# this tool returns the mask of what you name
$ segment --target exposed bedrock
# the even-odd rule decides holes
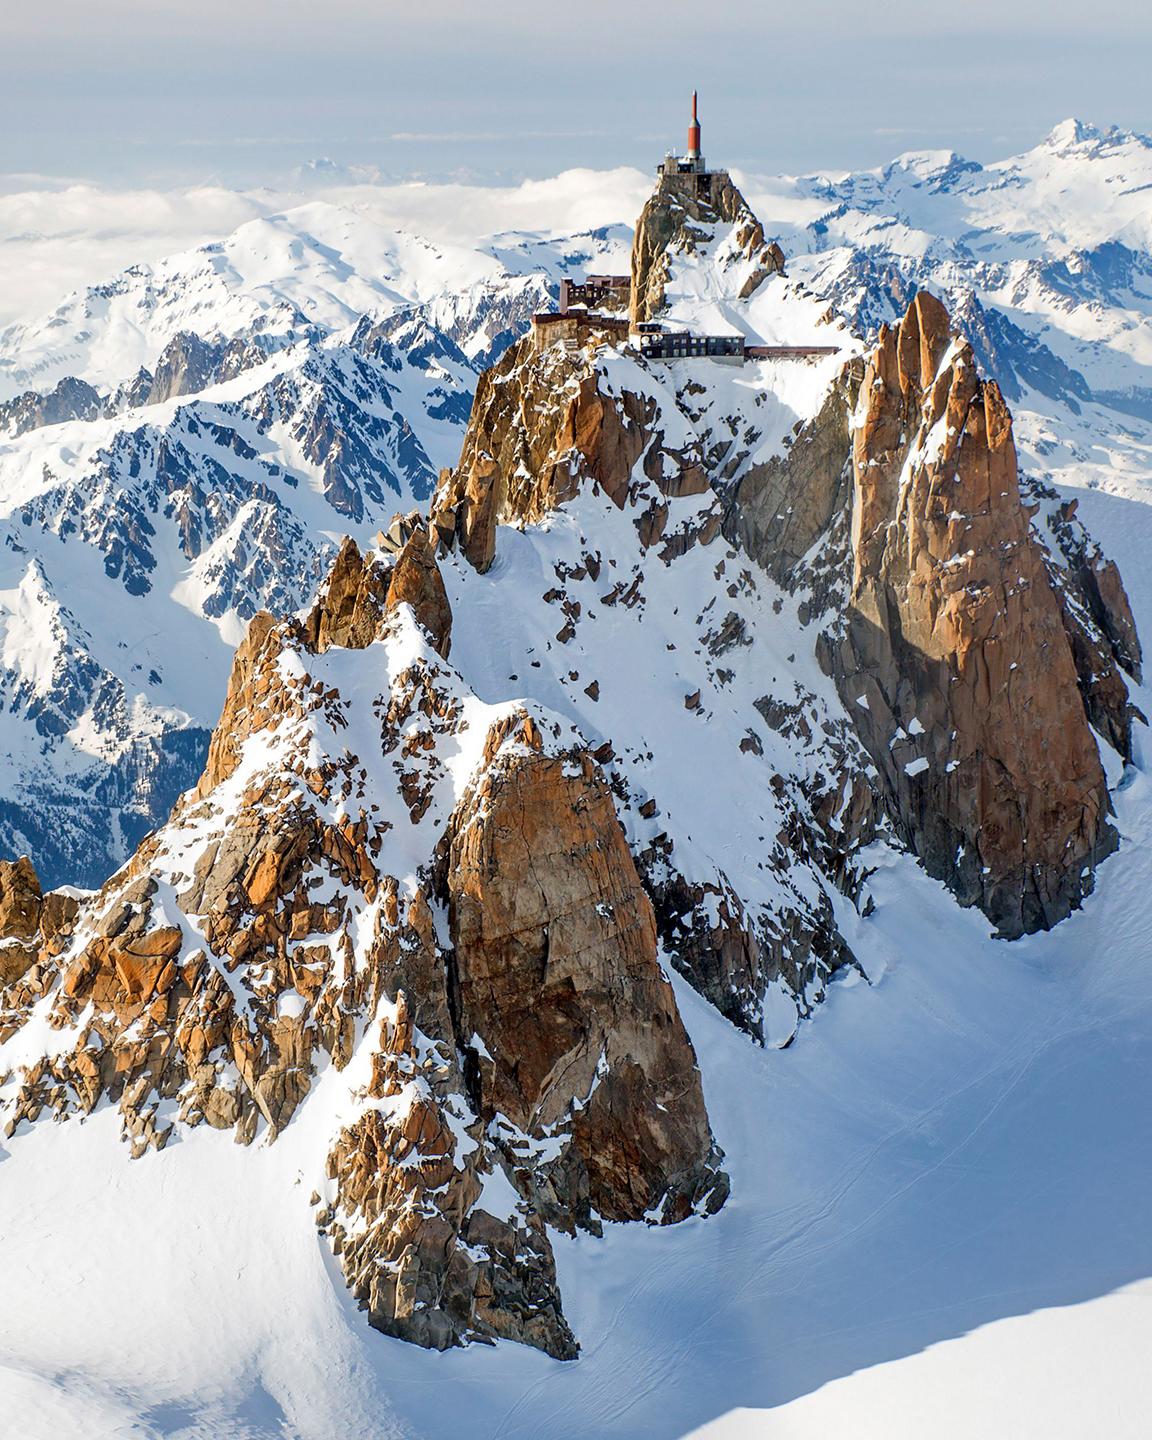
[[[948,316],[939,301],[921,292],[897,329],[885,329],[865,369],[854,419],[850,598],[838,635],[823,648],[844,702],[875,765],[891,820],[931,874],[945,881],[964,904],[978,904],[1006,937],[1047,927],[1062,919],[1092,887],[1095,867],[1116,845],[1103,769],[1078,686],[1077,669],[1057,598],[1020,494],[1011,419],[996,384],[979,380],[970,347],[949,334]]]
[[[674,1222],[698,1207],[716,1208],[727,1186],[719,1177],[694,1054],[657,959],[655,922],[602,776],[588,755],[546,756],[521,743],[502,748],[453,820],[447,874],[455,958],[455,1006],[463,1036],[471,1036],[481,1114],[502,1113],[527,1132],[541,1136],[570,1123],[572,1143],[556,1166],[548,1169],[540,1204],[552,1220],[588,1223],[592,1212],[608,1220],[638,1219],[649,1214]]]
[[[372,1326],[430,1348],[505,1337],[569,1359],[579,1348],[563,1313],[547,1227],[599,1229],[602,1219],[671,1222],[717,1209],[727,1195],[691,1045],[658,962],[654,922],[600,769],[559,727],[516,708],[486,724],[471,781],[458,796],[447,771],[472,723],[464,680],[445,662],[452,615],[425,527],[414,525],[397,557],[385,563],[345,543],[313,611],[302,621],[256,617],[239,652],[203,779],[115,877],[89,898],[43,893],[30,862],[0,863],[0,1044],[19,1032],[38,1007],[69,1040],[17,1067],[4,1112],[6,1135],[47,1115],[89,1114],[101,1100],[117,1109],[134,1156],[165,1147],[177,1124],[230,1131],[238,1141],[275,1140],[307,1101],[317,1071],[355,1069],[338,1123],[318,1157],[327,1180],[316,1216]],[[379,678],[382,689],[344,694],[336,681],[350,673]],[[359,757],[337,740],[352,729],[380,750]]]
[[[741,266],[740,298],[748,298],[770,274],[784,272],[784,256],[776,242],[766,243],[763,227],[727,174],[716,172],[704,178],[693,175],[661,175],[637,222],[631,260],[631,317],[634,323],[654,318],[663,310],[670,269],[676,255],[689,256],[720,236],[722,227],[731,227],[729,249],[717,261],[726,267]]]

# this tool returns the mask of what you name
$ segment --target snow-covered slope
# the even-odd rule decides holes
[[[927,285],[952,304],[987,369],[996,375],[1013,406],[1020,435],[1034,471],[1107,485],[1108,470],[1143,467],[1152,419],[1152,143],[1148,137],[1071,120],[1061,124],[1033,151],[985,167],[949,151],[913,152],[874,172],[767,182],[752,191],[764,223],[780,230],[794,273],[830,298],[866,332],[900,312],[911,289]]]
[[[196,246],[219,241],[248,221],[278,216],[319,200],[355,214],[377,229],[405,233],[450,246],[486,248],[495,236],[510,235],[514,247],[522,236],[560,238],[608,225],[631,224],[650,187],[647,175],[629,168],[593,172],[579,169],[510,187],[423,181],[373,183],[368,175],[320,165],[301,171],[296,188],[233,190],[210,184],[186,189],[118,189],[86,183],[55,184],[29,174],[0,176],[0,241],[7,280],[0,290],[0,326],[31,320],[55,308],[65,294],[104,284],[128,266],[149,266]]]
[[[982,289],[942,284],[960,249],[981,243],[964,219],[944,220],[966,185],[1009,194],[981,233],[1009,267],[1065,242],[1013,234],[1016,188],[1085,195],[1115,146],[1131,170],[1146,162],[1143,142],[1062,132],[1031,156],[981,175],[950,160],[907,158],[889,174],[780,185],[778,209],[817,223],[738,317],[765,338],[837,337],[843,355],[811,366],[646,365],[629,355],[600,352],[595,387],[660,432],[619,500],[589,484],[499,532],[482,574],[460,548],[442,563],[453,608],[452,662],[483,708],[524,701],[576,728],[603,763],[632,849],[658,891],[663,860],[707,895],[700,909],[723,931],[727,882],[766,936],[781,913],[820,914],[858,963],[815,970],[825,1002],[800,1026],[787,986],[768,987],[760,1049],[676,974],[676,998],[700,1060],[706,1103],[734,1190],[721,1213],[664,1230],[608,1225],[605,1236],[554,1236],[559,1286],[583,1355],[567,1368],[513,1343],[430,1356],[367,1331],[314,1224],[309,1199],[346,1081],[329,1066],[276,1143],[243,1149],[204,1128],[177,1124],[165,1149],[130,1162],[112,1104],[81,1121],[20,1127],[0,1168],[4,1271],[21,1303],[4,1308],[1,1386],[20,1433],[170,1436],[573,1436],[814,1436],[880,1427],[893,1434],[1081,1435],[1085,1415],[1122,1440],[1144,1433],[1148,1396],[1140,1364],[1152,1253],[1143,1222],[1151,1137],[1144,1098],[1152,1073],[1152,970],[1147,965],[1152,826],[1145,727],[1135,725],[1130,766],[1100,743],[1122,842],[1085,907],[1051,932],[1005,944],[889,843],[856,850],[849,878],[812,851],[823,781],[862,767],[834,687],[812,657],[822,557],[811,555],[796,588],[766,576],[722,533],[712,494],[684,479],[697,462],[719,481],[781,456],[821,413],[838,365],[860,346],[822,315],[837,303],[864,329],[903,308],[901,287],[930,280],[999,344],[983,357],[1017,393],[1026,478],[1056,486],[1037,523],[1072,499],[1124,572],[1138,629],[1152,634],[1152,594],[1141,559],[1152,542],[1152,449],[1137,419],[1051,363],[1085,299],[1028,345],[1025,318]],[[445,334],[476,290],[405,298],[404,323],[436,325],[440,349],[388,406],[359,368],[379,332],[364,321],[277,340],[267,357],[199,394],[11,440],[12,454],[56,441],[82,454],[89,427],[109,426],[108,449],[137,418],[159,417],[161,436],[267,487],[298,519],[301,555],[274,572],[317,565],[325,531],[369,532],[380,512],[368,482],[399,461],[378,434],[345,488],[321,457],[300,459],[301,406],[280,410],[275,396],[324,364],[323,396],[348,396],[347,425],[402,409],[431,462],[454,436],[426,397],[484,348],[473,328]],[[103,557],[173,598],[163,622],[199,633],[214,595],[228,601],[212,624],[223,657],[245,603],[280,603],[232,561],[206,574],[170,520],[168,573],[141,560],[127,519],[94,552],[93,594],[111,581]],[[108,627],[47,589],[71,568],[31,562],[3,590],[13,621],[12,673],[30,696],[51,685],[58,648],[103,652]],[[321,678],[370,696],[378,679],[371,650],[328,661]],[[851,191],[859,239],[824,243],[834,208],[820,187]],[[37,1014],[27,1029],[28,1055],[60,1045]],[[43,498],[31,457],[17,471],[23,504]],[[119,491],[154,473],[125,448]],[[52,537],[70,503],[53,501],[32,528]],[[587,379],[557,372],[546,403]],[[927,229],[903,246],[902,205]],[[707,275],[691,294],[731,306]],[[1069,237],[1096,236],[1071,212],[1060,221]],[[479,276],[483,294],[522,283]],[[761,211],[770,235],[782,230],[770,201]],[[377,740],[369,724],[354,736],[360,752]],[[144,511],[156,532],[167,498]]]
[[[112,389],[144,367],[152,368],[168,340],[182,332],[223,339],[259,336],[278,346],[298,335],[339,330],[354,324],[361,316],[440,300],[440,312],[479,329],[474,312],[492,304],[495,289],[509,307],[519,288],[512,281],[537,282],[532,299],[540,299],[539,282],[617,254],[629,237],[620,226],[573,237],[544,234],[495,236],[482,245],[466,246],[390,229],[347,207],[315,200],[281,214],[254,219],[220,240],[151,264],[132,267],[106,283],[72,294],[49,314],[13,323],[0,332],[0,399],[28,389],[49,390],[62,376],[75,375],[102,389]]]
[[[1115,1440],[1139,1440],[1146,1425],[1147,1282],[1152,1252],[1144,1218],[1151,1136],[1145,1095],[1152,1066],[1152,991],[1144,946],[1152,871],[1151,797],[1143,774],[1118,799],[1127,850],[1086,910],[1051,934],[1003,946],[907,861],[886,853],[872,887],[877,909],[850,937],[873,981],[839,984],[790,1049],[757,1051],[678,979],[677,996],[703,1066],[705,1093],[735,1191],[720,1215],[665,1232],[609,1226],[605,1238],[555,1239],[560,1284],[584,1353],[568,1367],[514,1345],[430,1355],[367,1331],[310,1224],[309,1114],[323,1122],[323,1097],[271,1147],[245,1150],[202,1128],[142,1161],[131,1161],[111,1109],[80,1126],[43,1124],[11,1144],[0,1195],[8,1304],[0,1314],[7,1413],[16,1434],[42,1440],[64,1433],[268,1440],[273,1436],[452,1437],[675,1439],[715,1420],[721,1437],[811,1440],[844,1431],[967,1440],[974,1426],[1008,1440],[1043,1434],[1079,1440],[1087,1413]]]

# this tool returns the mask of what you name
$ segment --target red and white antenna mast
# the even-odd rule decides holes
[[[697,93],[694,89],[692,96],[692,117],[688,132],[688,144],[687,157],[691,159],[699,159],[701,154],[701,131],[697,113]]]

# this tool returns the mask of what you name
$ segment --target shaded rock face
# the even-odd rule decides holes
[[[499,525],[531,525],[578,498],[600,493],[629,520],[652,568],[674,564],[690,551],[717,543],[722,529],[784,584],[790,564],[844,516],[851,488],[849,422],[860,370],[844,376],[815,422],[802,428],[783,464],[740,465],[759,433],[736,416],[720,416],[719,433],[695,427],[697,391],[679,396],[637,356],[613,375],[592,332],[579,352],[522,341],[481,381],[458,469],[444,472],[433,505],[433,526],[444,549],[456,549],[482,574],[494,564]],[[880,812],[862,775],[868,760],[846,722],[804,721],[804,733],[790,731],[788,717],[766,701],[764,712],[749,719],[789,733],[801,761],[802,784],[775,777],[770,805],[779,812],[762,864],[780,879],[770,902],[751,913],[722,870],[688,880],[680,871],[672,837],[661,833],[634,848],[640,879],[654,909],[659,937],[671,964],[733,1023],[762,1040],[764,988],[779,979],[804,1011],[822,996],[825,977],[852,960],[824,886],[791,882],[794,868],[811,864],[855,902],[861,881],[852,856],[874,836]],[[618,557],[586,554],[575,569],[561,566],[542,597],[564,620],[554,639],[566,646],[583,623],[581,605],[567,593],[571,578],[593,577],[604,613],[646,605],[644,571],[610,573]],[[750,641],[728,603],[736,592],[719,563],[708,590],[692,596],[702,610],[696,643],[724,668],[724,655],[740,652]],[[610,744],[601,748],[618,800],[628,793]],[[730,487],[716,470],[716,456],[742,476]],[[749,731],[742,744],[760,754],[763,744]],[[584,691],[597,704],[597,686]]]
[[[530,338],[519,342],[480,380],[459,466],[443,473],[433,504],[433,525],[442,543],[456,544],[477,571],[488,571],[495,557],[496,529],[501,523],[535,523],[575,495],[584,484],[597,484],[620,509],[629,495],[634,468],[643,456],[643,470],[668,496],[700,493],[708,488],[698,452],[665,448],[656,422],[655,405],[629,390],[617,397],[606,392],[597,368],[583,351],[574,358],[559,346],[540,351]],[[655,506],[644,519],[646,544],[661,540],[668,510]]]
[[[103,401],[98,391],[86,382],[74,377],[65,377],[48,393],[28,391],[7,402],[0,403],[0,434],[18,436],[35,429],[72,420],[94,420],[102,414]]]
[[[1006,937],[1056,924],[1088,893],[1096,863],[1115,846],[1103,770],[1078,689],[1077,671],[1058,602],[1020,497],[1011,421],[996,384],[980,382],[969,347],[950,336],[947,314],[937,300],[921,292],[896,330],[885,329],[864,373],[854,424],[850,598],[838,639],[824,651],[847,708],[878,771],[880,787],[896,830],[934,876],[945,881],[964,904],[978,904]]]
[[[1005,396],[1014,403],[1020,400],[1026,386],[1039,393],[1064,402],[1075,414],[1080,412],[1080,402],[1092,400],[1092,393],[1083,376],[1064,362],[1039,340],[1014,324],[1000,310],[983,306],[972,290],[965,290],[957,299],[952,314],[954,326],[969,342],[984,373],[995,376]]]
[[[832,527],[838,516],[848,508],[852,488],[850,424],[863,372],[861,361],[850,363],[829,390],[818,416],[798,426],[783,453],[747,469],[727,494],[723,534],[756,559],[779,583],[789,585],[800,562]]]
[[[1044,523],[1041,532],[1048,539],[1049,574],[1061,606],[1061,613],[1077,672],[1084,706],[1091,724],[1127,763],[1132,760],[1132,725],[1134,718],[1145,719],[1130,702],[1125,674],[1140,682],[1142,674],[1142,653],[1129,601],[1116,563],[1105,557],[1076,516],[1077,500],[1062,501],[1052,488],[1033,480],[1027,483],[1027,491]]]
[[[697,176],[661,175],[637,222],[632,255],[631,322],[635,324],[656,318],[663,309],[671,255],[678,253],[690,255],[714,239],[723,225],[732,226],[730,252],[723,258],[726,266],[740,266],[740,284],[733,289],[740,299],[749,297],[769,275],[784,272],[784,257],[777,243],[766,244],[763,228],[727,174],[721,171],[708,176],[705,190],[700,189]]]
[[[190,332],[178,332],[168,343],[157,360],[146,403],[158,403],[175,397],[198,393],[212,385],[228,380],[265,361],[269,354],[269,346],[255,339],[238,337],[228,340],[211,341]]]
[[[798,1014],[807,1015],[824,999],[826,979],[856,960],[839,929],[833,904],[824,886],[787,884],[795,876],[819,875],[859,908],[864,876],[856,856],[878,835],[883,817],[873,789],[864,772],[866,758],[847,725],[811,724],[800,705],[789,713],[767,699],[757,702],[768,728],[786,735],[809,764],[803,777],[771,776],[770,785],[782,815],[780,826],[765,854],[765,863],[784,883],[774,906],[753,918],[749,905],[720,871],[712,881],[688,880],[674,864],[674,849],[667,836],[636,856],[645,887],[653,903],[660,939],[673,965],[724,1017],[758,1041],[765,1041],[764,998],[767,987],[777,984],[795,1001]]]
[[[245,1142],[276,1139],[308,1099],[317,1073],[343,1094],[339,1121],[316,1158],[316,1216],[372,1326],[428,1347],[507,1337],[569,1359],[578,1347],[563,1314],[547,1226],[599,1228],[600,1218],[676,1220],[715,1209],[726,1195],[690,1044],[657,961],[655,930],[603,778],[570,729],[543,714],[481,704],[445,660],[451,616],[425,529],[416,529],[388,564],[344,545],[317,607],[301,622],[257,616],[240,651],[203,780],[121,871],[89,899],[42,893],[29,861],[0,867],[0,1045],[22,1030],[34,1007],[75,1038],[15,1067],[4,1095],[6,1135],[47,1115],[88,1114],[102,1100],[116,1107],[135,1156],[164,1147],[177,1127],[207,1124]]]
[[[559,346],[540,351],[529,338],[518,341],[493,368],[480,378],[458,467],[443,474],[433,503],[432,522],[442,540],[458,544],[476,570],[488,570],[495,557],[495,530],[509,520],[537,521],[575,495],[585,472],[600,482],[616,503],[623,504],[632,468],[645,446],[641,428],[629,422],[643,418],[635,402],[622,413],[601,391],[587,360],[574,360]]]

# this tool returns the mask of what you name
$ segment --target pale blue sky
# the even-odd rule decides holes
[[[855,167],[880,163],[903,149],[949,146],[983,160],[1029,147],[1065,115],[1152,132],[1151,8],[1137,0],[1045,4],[1037,0],[968,0],[968,4],[811,0],[789,7],[742,0],[589,0],[571,7],[548,0],[394,2],[382,0],[57,0],[50,6],[8,2],[0,19],[0,174],[28,172],[126,182],[222,180],[245,184],[275,181],[320,155],[394,176],[462,174],[491,181],[545,175],[575,164],[649,166],[669,144],[680,144],[688,91],[700,88],[707,154],[738,168],[765,171]]]

